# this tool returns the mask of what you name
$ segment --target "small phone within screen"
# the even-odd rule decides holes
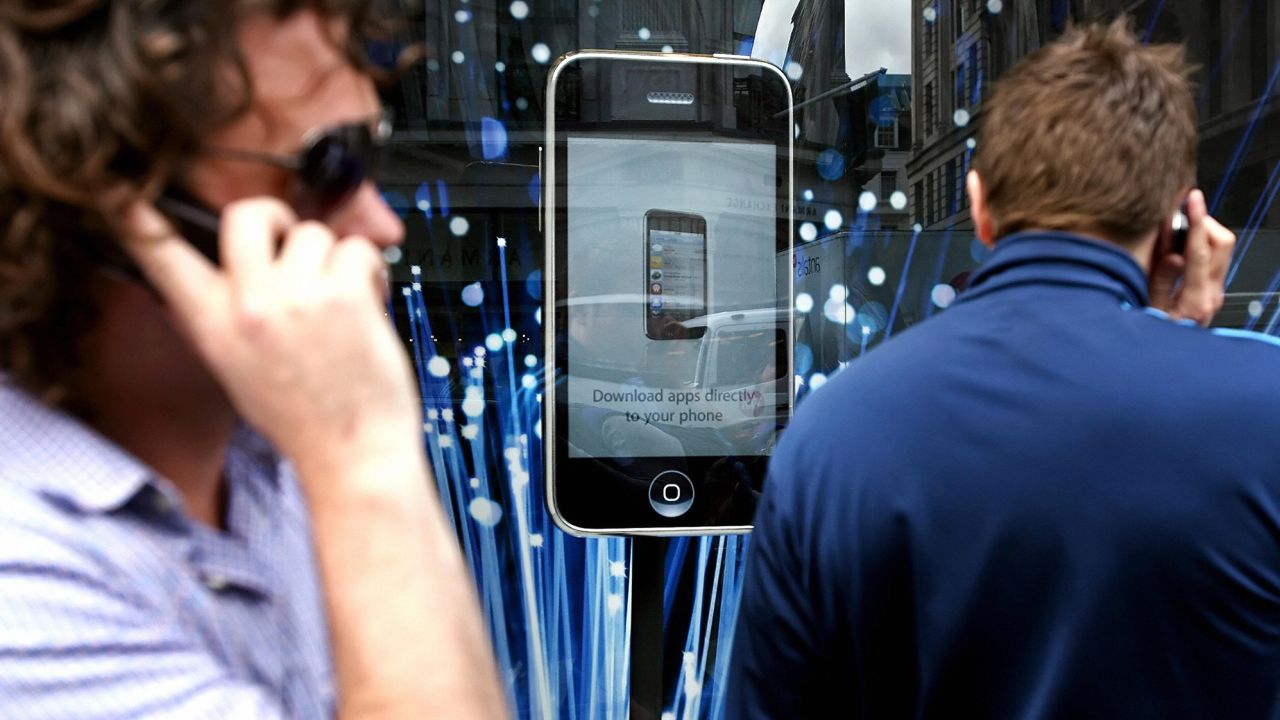
[[[687,321],[707,315],[707,243],[706,220],[698,215],[651,209],[645,216],[646,247],[643,270],[646,274],[646,335],[654,341],[701,336],[706,327],[688,327]]]

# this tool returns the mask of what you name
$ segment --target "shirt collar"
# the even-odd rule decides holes
[[[1083,235],[1053,231],[1033,231],[1014,234],[1000,240],[989,257],[975,272],[961,300],[968,300],[1015,285],[1034,284],[1054,284],[1090,287],[1115,295],[1119,301],[1141,307],[1149,305],[1146,274],[1131,255],[1118,245]]]
[[[180,504],[180,496],[169,482],[159,477],[143,462],[71,414],[45,405],[0,374],[0,478],[23,485],[42,495],[63,500],[84,513],[108,513],[123,507],[145,487],[151,484],[173,504]],[[274,488],[278,482],[279,458],[269,444],[253,430],[241,424],[234,434],[228,455],[257,471],[245,475],[264,478]]]

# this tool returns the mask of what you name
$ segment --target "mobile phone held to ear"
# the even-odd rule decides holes
[[[216,212],[186,192],[175,186],[168,186],[153,204],[174,226],[177,231],[203,255],[215,264],[219,264],[218,242],[220,219]]]
[[[1171,222],[1172,232],[1171,252],[1182,255],[1185,251],[1188,233],[1189,233],[1189,219],[1187,205],[1187,200],[1184,198],[1174,215]]]

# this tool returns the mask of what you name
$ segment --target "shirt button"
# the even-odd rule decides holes
[[[219,575],[213,574],[204,576],[204,582],[207,588],[214,592],[219,592],[223,590],[227,587],[228,583],[227,579]]]
[[[153,510],[159,514],[168,514],[172,509],[172,504],[166,496],[162,493],[156,492],[153,496],[152,504]]]

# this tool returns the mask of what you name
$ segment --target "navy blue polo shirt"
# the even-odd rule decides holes
[[[751,543],[727,692],[727,717],[1003,718],[1267,718],[1275,707],[1280,669],[1280,350],[1273,338],[1237,332],[1223,335],[1147,312],[1146,276],[1130,256],[1114,245],[1064,233],[1025,233],[1003,239],[950,310],[903,333],[840,372],[802,404],[775,453]]]

